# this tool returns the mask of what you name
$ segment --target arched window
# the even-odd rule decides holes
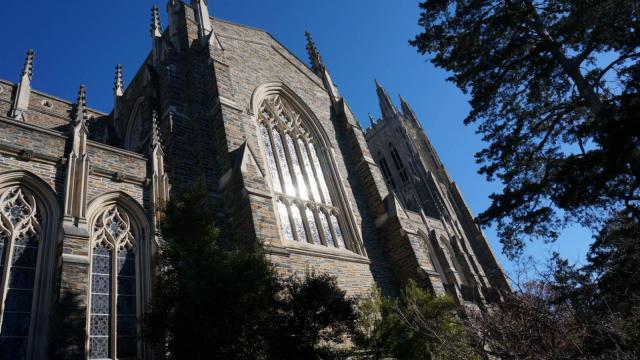
[[[361,252],[346,238],[344,211],[339,204],[337,185],[333,183],[323,155],[326,150],[306,125],[312,120],[303,118],[303,114],[295,109],[284,97],[276,94],[263,98],[257,114],[261,139],[265,153],[273,191],[276,195],[276,207],[284,240],[296,241],[323,246],[349,249],[356,252]]]
[[[0,304],[0,358],[13,359],[22,359],[26,358],[35,326],[33,312],[34,295],[36,280],[39,274],[39,258],[42,246],[42,214],[35,196],[25,188],[18,185],[0,190],[0,248],[1,292],[2,300]]]
[[[126,210],[115,204],[113,204],[103,209],[95,218],[92,225],[91,286],[90,290],[89,327],[89,359],[138,359],[137,323],[138,307],[137,295],[138,271],[136,251],[139,245],[141,235]]]

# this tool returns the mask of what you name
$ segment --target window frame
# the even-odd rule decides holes
[[[280,165],[272,131],[267,131],[276,162],[276,167],[283,190],[282,194],[275,191],[270,166],[266,164],[269,186],[274,208],[277,209],[279,200],[287,206],[290,225],[296,226],[289,206],[293,200],[300,203],[301,215],[309,205],[313,210],[315,223],[319,233],[322,247],[314,244],[307,219],[303,220],[307,237],[304,243],[319,248],[332,248],[326,238],[322,224],[319,220],[320,209],[324,209],[329,213],[336,215],[345,246],[344,249],[357,255],[366,256],[359,232],[355,228],[355,223],[350,206],[346,200],[341,178],[337,174],[330,141],[316,117],[300,99],[284,83],[269,83],[258,86],[252,97],[251,115],[254,115],[259,146],[264,155],[268,150],[267,145],[263,143],[261,136],[262,126],[269,130],[276,128],[284,144],[287,142],[284,134],[289,133],[292,139],[303,179],[297,179],[290,153],[286,153],[287,164],[294,182],[302,181],[307,190],[307,199],[300,198],[297,190],[295,196],[286,194],[286,185],[283,178],[284,169]],[[271,105],[262,105],[274,96],[284,100],[284,114],[289,117],[281,120],[277,112],[271,111],[272,117],[261,116],[262,107]],[[286,242],[280,217],[277,213],[276,221],[280,238]],[[320,198],[316,200],[313,188],[310,183],[310,176],[314,176]],[[302,150],[298,144],[299,139],[304,144],[307,157],[303,157]],[[311,171],[307,171],[305,164],[308,158]],[[316,166],[312,146],[315,151],[319,169]],[[321,178],[326,186],[326,196],[322,187]],[[330,206],[326,204],[327,197],[331,202]],[[265,154],[262,161],[266,163],[267,159]],[[337,242],[335,236],[331,243]],[[323,177],[319,176],[321,170]],[[293,228],[293,233],[298,232]]]

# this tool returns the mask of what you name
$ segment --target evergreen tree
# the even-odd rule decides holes
[[[496,222],[506,255],[516,256],[521,252],[525,239],[555,240],[564,225],[571,221],[597,228],[613,213],[624,209],[640,217],[640,66],[637,61],[640,56],[640,3],[635,0],[427,0],[420,4],[422,11],[419,24],[425,30],[410,42],[419,52],[432,54],[432,63],[453,73],[449,79],[470,95],[472,110],[464,122],[476,124],[488,146],[476,155],[482,173],[490,180],[498,179],[505,185],[502,193],[492,195],[492,205],[478,217],[482,224]]]

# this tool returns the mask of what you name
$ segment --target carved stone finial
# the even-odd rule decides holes
[[[151,33],[152,37],[161,37],[162,35],[162,29],[160,21],[159,10],[157,6],[153,6],[151,12],[152,12],[151,17]]]
[[[307,44],[306,47],[310,62],[312,71],[318,75],[318,76],[322,76],[322,72],[324,71],[324,64],[317,48],[311,36],[310,32],[305,31],[305,36],[307,40]]]
[[[159,129],[158,119],[158,115],[156,109],[152,110],[152,114],[151,131],[152,129],[151,138],[151,147],[154,148],[159,145],[160,145],[161,141]]]
[[[82,126],[87,132],[86,123],[87,118],[86,107],[86,87],[83,85],[81,85],[78,94],[76,112],[74,117],[73,122],[74,127]]]
[[[35,53],[33,49],[29,49],[26,56],[24,65],[22,73],[22,77],[23,76],[27,75],[29,80],[32,80],[33,71],[34,57]]]
[[[200,40],[203,44],[214,44],[214,40],[215,38],[211,22],[210,15],[208,7],[208,1],[204,0],[191,0],[191,6],[195,9],[199,32],[199,36]]]
[[[122,66],[121,64],[117,64],[115,74],[114,85],[113,89],[114,91],[114,95],[118,97],[123,95],[123,83]]]
[[[33,49],[29,49],[26,56],[21,76],[11,110],[10,114],[12,118],[23,121],[27,121],[27,116],[30,96],[31,94],[31,84],[33,73],[34,54],[35,54]]]

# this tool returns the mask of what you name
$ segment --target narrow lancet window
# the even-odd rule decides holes
[[[89,359],[138,359],[137,316],[137,307],[136,294],[137,284],[136,257],[135,248],[137,235],[132,228],[129,215],[114,204],[104,210],[96,219],[93,227],[92,242],[91,284],[89,318]]]

